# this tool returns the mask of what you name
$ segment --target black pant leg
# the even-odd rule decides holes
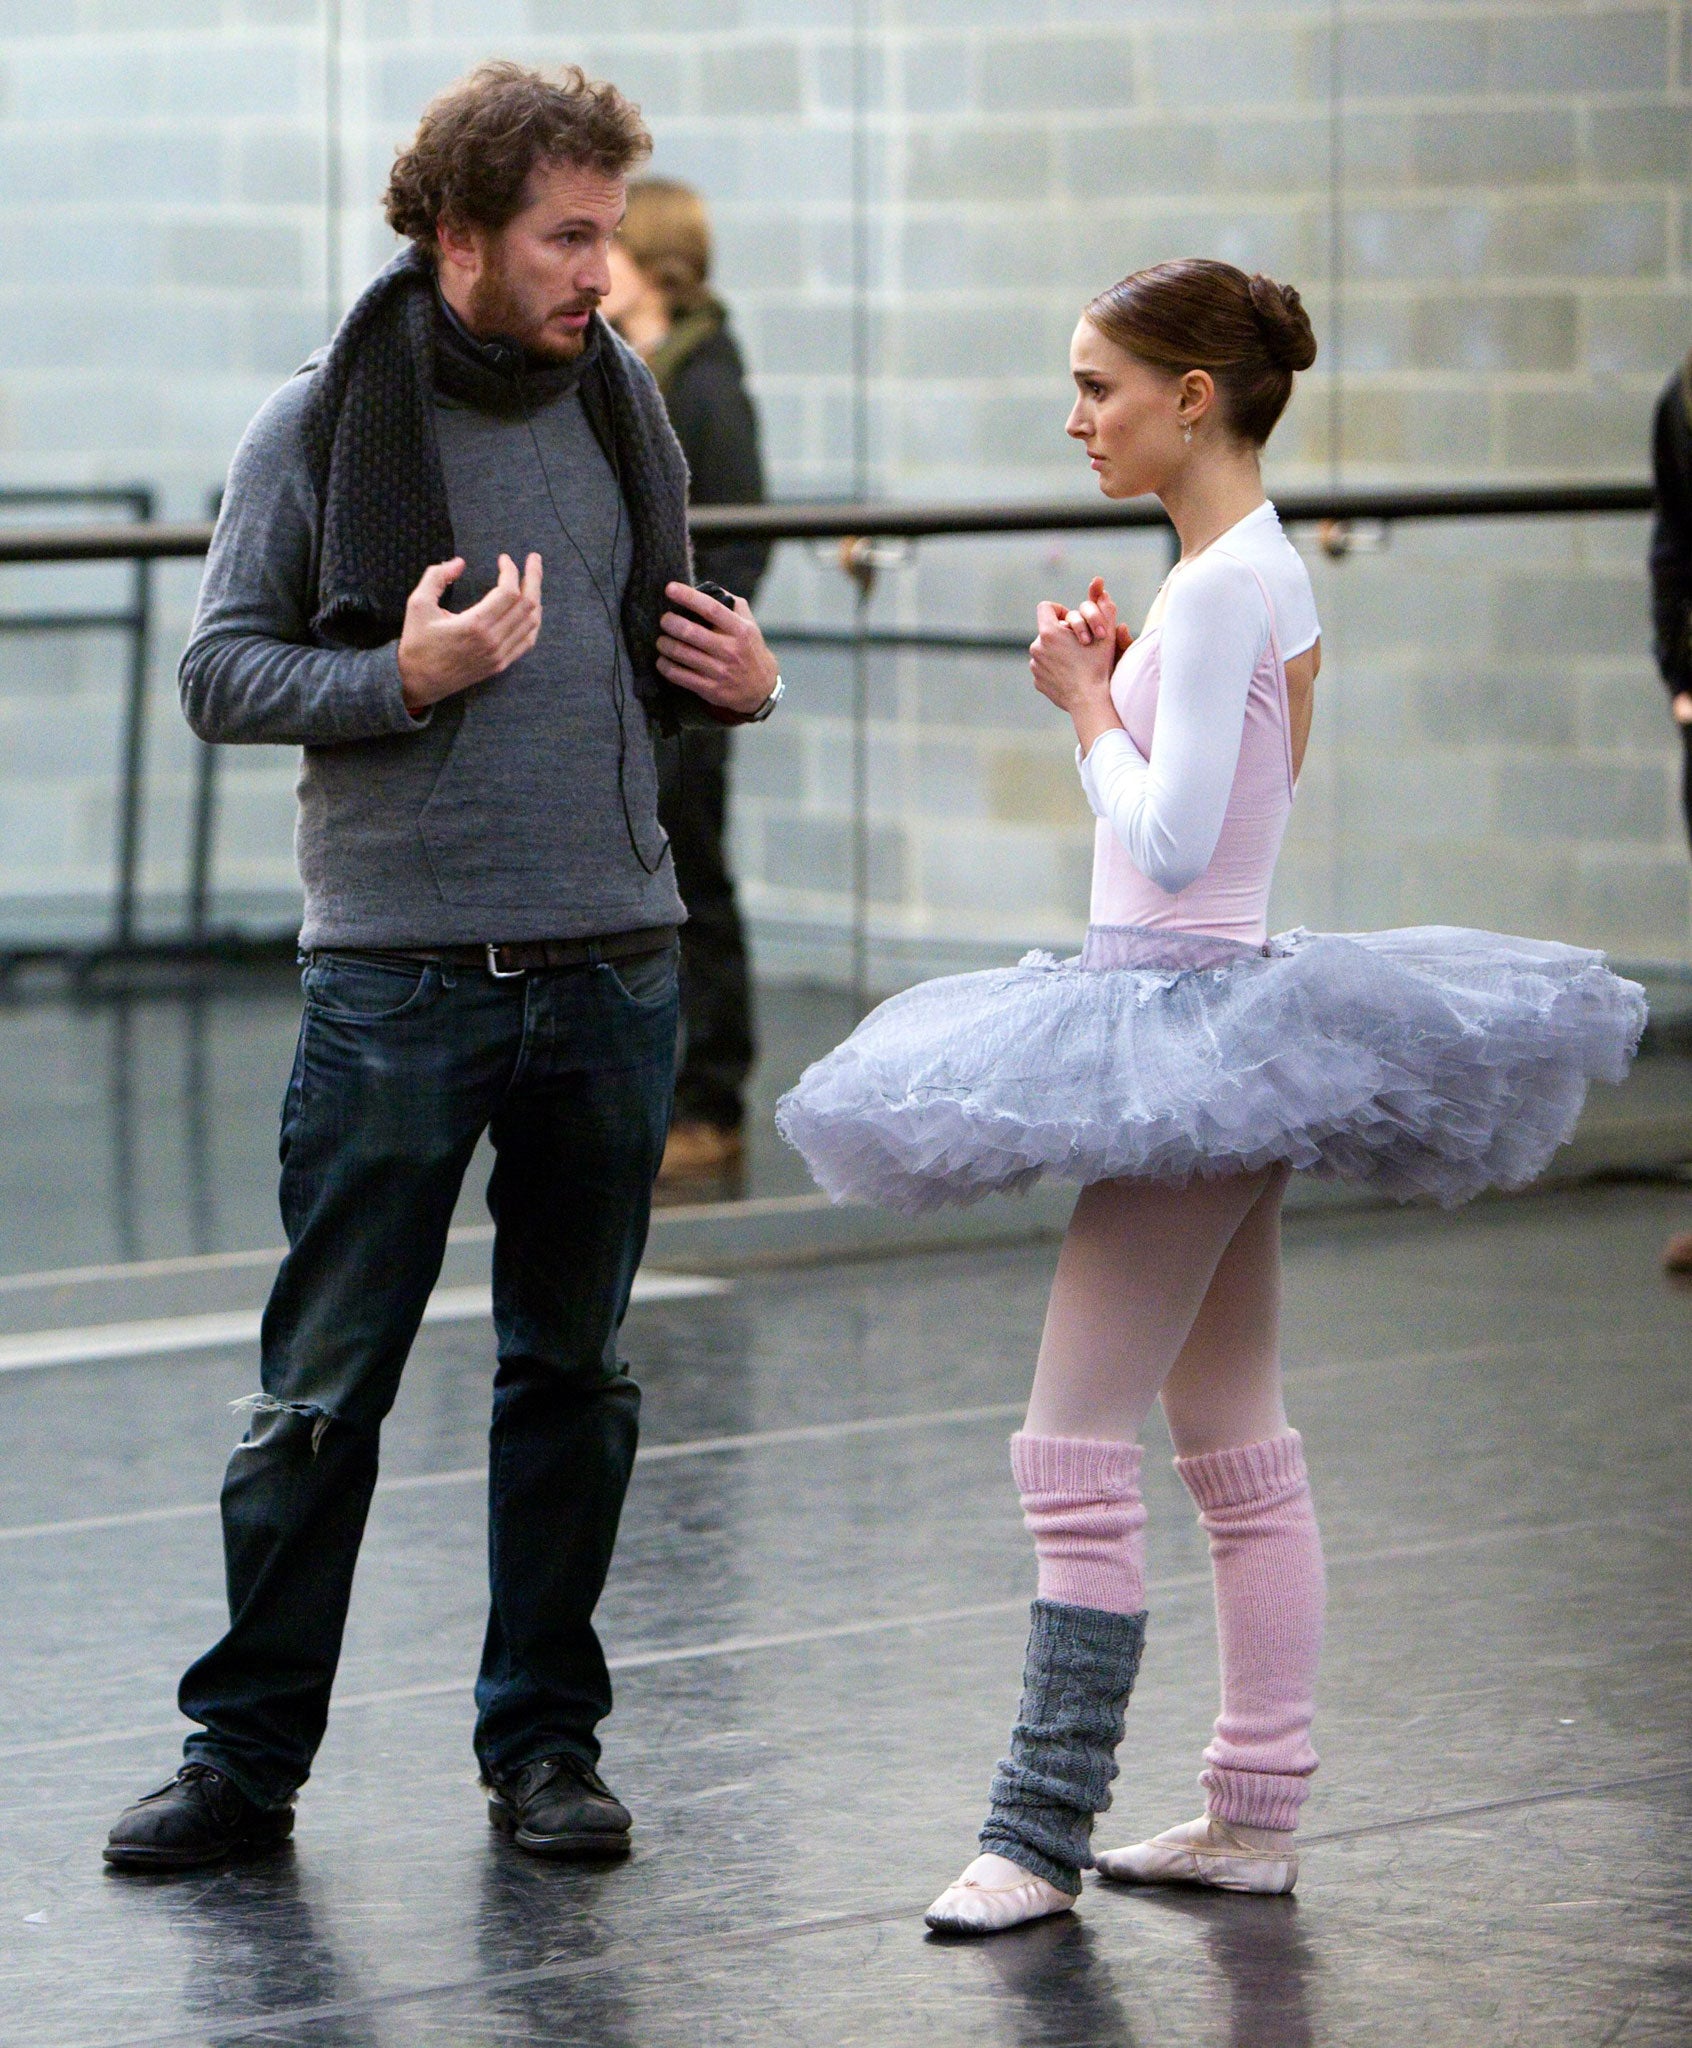
[[[433,967],[384,968],[324,959],[307,970],[307,1008],[283,1112],[281,1205],[290,1247],[264,1311],[260,1393],[252,1399],[252,1425],[230,1460],[221,1500],[230,1627],[184,1676],[178,1697],[184,1715],[202,1725],[185,1743],[187,1757],[216,1766],[262,1804],[281,1802],[306,1778],[324,1731],[355,1567],[377,1473],[379,1432],[434,1284],[463,1174],[517,1051],[522,997],[476,976],[451,988]]]
[[[488,1197],[495,1218],[494,1303],[498,1351],[489,1463],[490,1614],[477,1688],[477,1755],[485,1771],[496,1778],[559,1751],[597,1761],[597,1725],[612,1708],[610,1678],[592,1617],[609,1567],[637,1441],[639,1392],[618,1355],[618,1336],[646,1239],[651,1193],[669,1122],[677,1014],[674,956],[667,954],[640,964],[559,971],[532,978],[530,1049],[523,1071],[490,1127],[498,1157]]]

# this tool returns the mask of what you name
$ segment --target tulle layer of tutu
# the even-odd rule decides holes
[[[1079,1183],[1126,1176],[1178,1182],[1277,1163],[1399,1197],[1458,1204],[1489,1188],[1519,1188],[1534,1179],[1572,1134],[1591,1080],[1621,1081],[1647,1019],[1643,989],[1609,971],[1598,952],[1473,930],[1435,926],[1346,935],[1293,931],[1256,950],[1211,937],[1096,927],[1079,961],[1032,953],[1016,967],[934,979],[886,1001],[780,1101],[776,1123],[828,1194],[913,1213],[1027,1187],[1044,1174]]]

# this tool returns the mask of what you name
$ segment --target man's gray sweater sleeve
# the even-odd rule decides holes
[[[396,642],[371,650],[319,646],[310,639],[309,609],[318,541],[318,506],[304,452],[300,423],[311,373],[295,376],[257,414],[237,450],[203,578],[194,625],[178,674],[186,721],[201,739],[212,742],[259,742],[322,746],[415,731],[428,721],[410,716],[401,691]]]

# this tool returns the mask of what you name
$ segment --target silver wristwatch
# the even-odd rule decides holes
[[[770,694],[758,708],[748,715],[747,722],[758,723],[768,720],[785,693],[785,685],[779,673],[774,686]]]

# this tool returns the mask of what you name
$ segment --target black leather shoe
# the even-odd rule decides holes
[[[564,1858],[615,1858],[629,1853],[631,1816],[591,1767],[573,1755],[561,1754],[534,1761],[505,1778],[485,1777],[484,1784],[489,1796],[488,1812],[491,1825],[511,1835],[517,1847],[534,1854]]]
[[[294,1831],[294,1808],[268,1809],[253,1802],[219,1771],[204,1763],[188,1763],[164,1786],[140,1799],[117,1819],[103,1852],[105,1862],[119,1869],[166,1871],[212,1866],[237,1857],[262,1854],[280,1847]]]

